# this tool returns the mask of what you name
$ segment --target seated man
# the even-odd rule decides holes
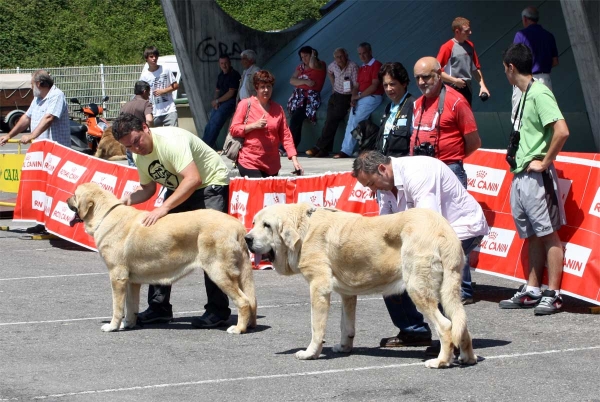
[[[357,75],[357,85],[353,86],[351,100],[351,112],[349,116],[340,153],[334,154],[334,158],[347,158],[352,156],[357,140],[352,136],[352,132],[361,121],[368,119],[370,115],[382,102],[383,88],[378,76],[382,63],[373,58],[371,44],[364,42],[359,45],[358,50],[359,57],[363,64],[359,69]]]
[[[398,158],[385,156],[377,151],[367,151],[358,156],[353,165],[353,175],[364,186],[377,193],[377,198],[380,208],[380,215],[390,214],[404,211],[410,208],[426,208],[434,210],[444,216],[453,228],[461,241],[464,253],[468,255],[480,242],[489,229],[482,209],[478,202],[469,194],[449,167],[438,159],[425,156],[413,156]],[[431,330],[408,296],[404,293],[401,297],[385,299],[387,307],[393,322],[401,331],[396,337],[381,339],[381,347],[414,346],[424,346],[431,343]],[[467,263],[462,272],[470,269]]]
[[[213,108],[211,112],[209,120],[205,128],[202,140],[213,149],[215,149],[217,139],[222,128],[235,111],[236,107],[236,97],[241,77],[239,73],[231,67],[231,62],[229,56],[223,54],[219,59],[219,65],[222,71],[218,75],[217,85],[215,91],[215,98],[211,104]]]

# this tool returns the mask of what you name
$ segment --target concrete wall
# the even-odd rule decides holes
[[[299,34],[310,21],[298,25],[285,31],[270,33],[254,30],[238,22],[225,13],[214,0],[161,0],[171,38],[184,80],[191,113],[194,117],[195,123],[198,133],[202,133],[207,120],[207,114],[210,110],[210,102],[213,98],[219,72],[218,59],[220,54],[227,54],[231,58],[233,67],[241,74],[240,53],[246,49],[253,49],[257,54],[257,65],[261,66],[291,40]]]

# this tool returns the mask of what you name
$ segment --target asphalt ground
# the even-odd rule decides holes
[[[190,323],[192,318],[202,314],[206,299],[202,274],[194,273],[174,285],[172,294],[175,322],[104,334],[99,327],[110,320],[112,300],[107,271],[99,255],[63,240],[29,240],[24,232],[27,223],[0,220],[0,225],[11,229],[0,234],[0,400],[129,401],[301,401],[314,400],[381,401],[399,400],[408,401],[501,401],[549,399],[560,401],[600,401],[599,369],[600,353],[600,315],[590,314],[590,304],[566,296],[564,311],[556,315],[535,317],[532,310],[499,310],[498,302],[513,295],[518,283],[479,272],[472,274],[476,284],[476,303],[466,308],[475,351],[482,359],[477,365],[437,370],[424,368],[424,347],[385,349],[379,347],[380,338],[397,334],[379,295],[358,297],[356,346],[351,354],[334,354],[330,348],[339,341],[340,297],[333,295],[323,354],[317,361],[297,361],[293,353],[307,347],[311,338],[309,292],[306,281],[300,276],[284,277],[273,271],[254,271],[258,304],[258,327],[245,335],[229,335],[225,327],[209,330],[194,329]],[[351,160],[313,159],[301,157],[306,173],[350,170]],[[290,163],[283,159],[282,174],[293,170]],[[237,320],[237,312],[232,304],[231,324]],[[142,288],[142,305],[145,309],[146,286]]]

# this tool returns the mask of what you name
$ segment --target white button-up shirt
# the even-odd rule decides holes
[[[380,215],[384,215],[404,211],[410,208],[426,208],[436,211],[446,218],[457,234],[460,240],[464,240],[482,235],[488,234],[489,229],[482,209],[478,202],[464,188],[454,173],[442,162],[435,158],[424,156],[408,156],[399,158],[391,158],[395,185],[398,190],[397,198],[391,191],[378,191],[377,195],[380,211]]]

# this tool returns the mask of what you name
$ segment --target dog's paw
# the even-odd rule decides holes
[[[110,324],[104,324],[101,328],[102,331],[105,332],[113,332],[118,330],[118,328],[116,327],[114,327]]]
[[[460,355],[458,359],[458,363],[462,365],[474,365],[478,363],[478,358],[476,355],[472,355],[474,356],[470,358],[469,356],[464,356]]]
[[[350,353],[352,350],[352,346],[348,345],[337,344],[332,347],[332,351],[335,353]]]
[[[122,321],[122,322],[120,326],[120,330],[122,330],[133,329],[136,325],[136,321],[131,322],[126,320]]]
[[[302,360],[313,360],[318,358],[318,356],[316,356],[313,354],[307,351],[297,351],[295,355],[297,359]]]
[[[447,362],[443,362],[439,359],[435,358],[437,359],[431,359],[426,361],[425,364],[426,367],[431,368],[437,369],[442,368],[446,368],[450,366],[451,365]]]
[[[233,334],[242,334],[243,332],[235,325],[231,326],[227,329],[227,331],[228,333]]]

